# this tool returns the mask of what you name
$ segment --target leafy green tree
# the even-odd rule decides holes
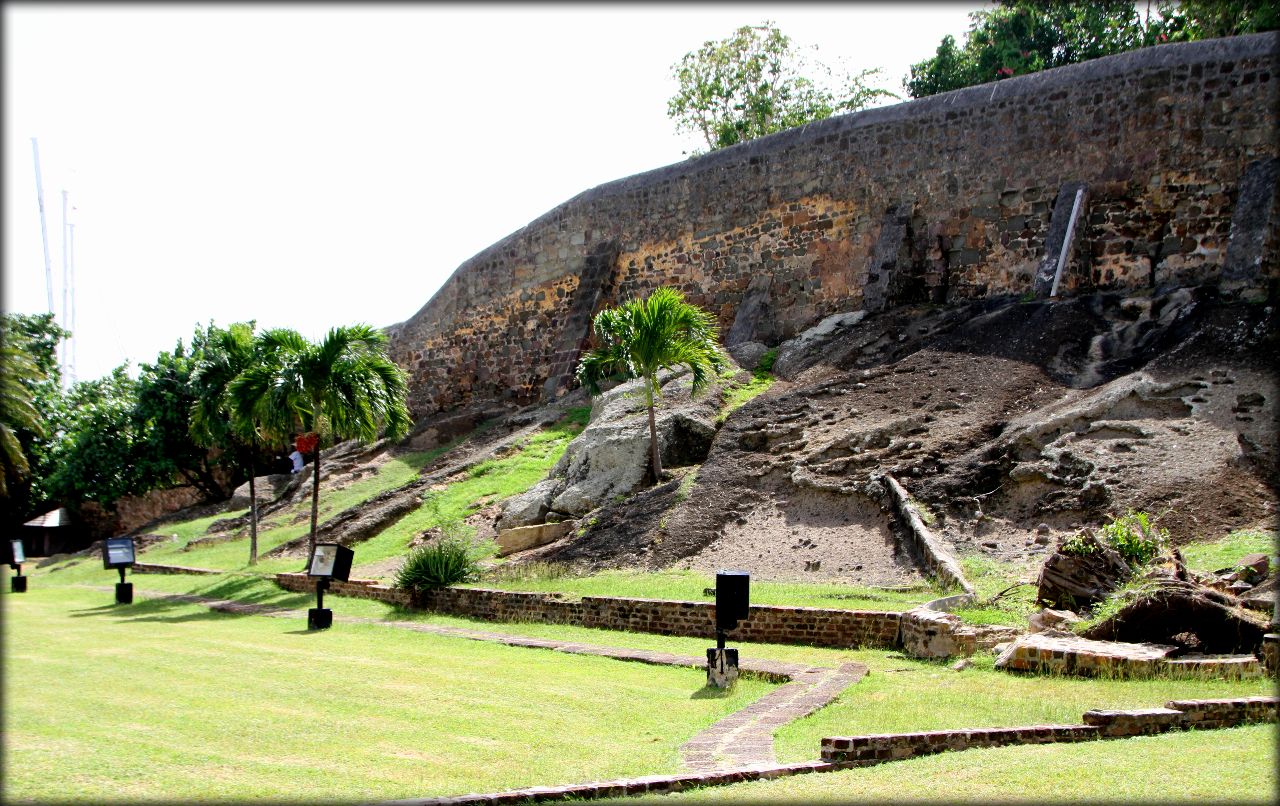
[[[909,96],[918,98],[1163,43],[1273,30],[1280,26],[1276,5],[1240,0],[1185,0],[1175,3],[1163,0],[1141,14],[1130,0],[1098,0],[1086,4],[1072,0],[1002,0],[997,8],[973,12],[964,47],[957,47],[953,37],[945,35],[934,56],[912,66],[904,84]]]
[[[727,364],[717,344],[718,333],[714,318],[707,312],[687,302],[679,290],[660,287],[643,300],[631,300],[618,307],[601,311],[594,320],[594,330],[600,345],[582,356],[576,375],[592,394],[599,393],[599,381],[616,374],[642,378],[650,430],[652,474],[655,482],[662,476],[656,428],[655,403],[662,393],[656,376],[660,370],[683,366],[691,371],[693,395],[699,393],[706,385],[712,372],[721,370]]]
[[[181,483],[193,484],[208,500],[219,500],[229,494],[226,485],[237,480],[242,457],[219,448],[209,449],[194,436],[189,419],[191,409],[208,391],[195,385],[193,371],[203,361],[218,362],[223,348],[219,335],[222,330],[211,324],[206,328],[196,327],[189,348],[179,339],[172,351],[161,351],[153,362],[140,365],[137,380],[129,378],[127,364],[116,368],[108,377],[76,384],[66,393],[59,421],[60,431],[49,457],[46,485],[49,496],[71,505],[90,500],[108,506],[123,496],[140,494]]]
[[[1162,32],[1168,41],[1178,41],[1215,38],[1248,34],[1280,29],[1280,5],[1256,0],[1179,0],[1176,4],[1165,0],[1159,4],[1159,12],[1163,20]]]
[[[909,95],[916,98],[1122,52],[1155,42],[1156,33],[1139,15],[1133,4],[1127,0],[1101,0],[1089,3],[1067,2],[1063,0],[1010,0],[993,9],[973,12],[964,48],[956,48],[953,37],[945,36],[934,57],[913,65],[905,85]]]
[[[208,336],[197,328],[190,350],[179,340],[173,350],[159,353],[154,363],[142,363],[135,387],[135,399],[132,413],[134,442],[131,460],[142,481],[140,492],[169,485],[180,479],[198,489],[207,500],[224,499],[229,491],[214,469],[220,464],[219,458],[195,440],[190,430],[189,415],[197,396],[191,377],[199,355],[205,352]]]
[[[700,49],[688,53],[672,68],[679,90],[668,102],[668,116],[676,121],[678,130],[702,135],[710,151],[825,118],[837,112],[858,111],[880,96],[897,97],[886,90],[870,87],[865,82],[880,71],[867,70],[835,80],[831,68],[806,58],[771,21],[757,26],[743,26],[721,41],[706,41]]]
[[[271,329],[258,336],[260,361],[246,369],[227,387],[234,410],[257,421],[269,434],[284,434],[295,430],[314,431],[333,440],[357,439],[370,443],[384,431],[387,438],[397,439],[407,435],[411,422],[406,403],[407,386],[404,374],[385,354],[386,334],[365,324],[330,329],[325,338],[314,344],[291,329]],[[309,553],[314,553],[317,532],[321,450],[317,445],[314,458],[312,504]]]
[[[190,377],[190,382],[194,398],[189,415],[189,430],[196,444],[209,448],[220,448],[236,457],[237,463],[247,466],[250,489],[250,566],[258,561],[258,511],[256,493],[256,454],[260,449],[284,443],[284,435],[269,435],[254,418],[251,411],[239,411],[229,392],[231,382],[259,360],[254,334],[254,323],[235,323],[226,329],[210,327],[206,334],[205,347],[198,355]]]
[[[43,380],[44,376],[35,362],[21,349],[19,340],[8,337],[0,348],[0,361],[4,365],[0,374],[0,497],[9,498],[11,488],[19,479],[24,480],[30,475],[30,466],[19,435],[24,430],[35,437],[42,437],[46,434],[39,413],[33,403],[31,392],[27,385]]]
[[[109,375],[96,380],[77,382],[67,393],[62,437],[58,440],[53,453],[48,488],[52,498],[72,504],[89,500],[108,505],[124,495],[145,492],[149,481],[133,461],[136,440],[134,410],[136,399],[136,382],[128,376],[126,365],[120,365]]]
[[[5,419],[8,435],[0,438],[5,444],[4,492],[0,494],[0,518],[7,523],[24,520],[48,500],[47,479],[53,447],[60,435],[64,403],[57,354],[58,344],[70,334],[55,323],[53,314],[29,314],[8,313],[0,315],[0,393],[9,412]]]

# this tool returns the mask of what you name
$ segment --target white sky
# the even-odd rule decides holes
[[[685,52],[767,18],[828,64],[884,68],[881,85],[898,93],[909,64],[932,55],[944,33],[961,37],[980,1],[942,4],[484,5],[98,5],[6,4],[4,8],[4,310],[31,314],[48,310],[31,140],[39,140],[56,312],[63,321],[62,189],[69,191],[75,232],[75,378],[98,378],[123,361],[149,362],[200,323],[256,320],[259,327],[292,326],[313,339],[337,324],[387,325],[410,318],[464,260],[585,189],[678,161],[698,143],[678,137],[665,105],[676,88],[669,69]]]

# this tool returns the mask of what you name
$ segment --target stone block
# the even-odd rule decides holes
[[[1083,715],[1084,724],[1097,727],[1103,737],[1114,738],[1162,733],[1183,726],[1183,712],[1172,708],[1150,708],[1148,709],[1116,710],[1097,709],[1088,711]]]
[[[499,548],[497,556],[505,556],[550,543],[570,533],[575,525],[571,520],[559,523],[524,526],[498,532],[496,540]]]

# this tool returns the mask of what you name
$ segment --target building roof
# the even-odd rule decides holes
[[[26,526],[51,528],[69,525],[70,520],[66,509],[61,507],[36,517],[24,524]]]

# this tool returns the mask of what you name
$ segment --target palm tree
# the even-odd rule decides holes
[[[660,287],[643,300],[631,300],[618,307],[601,311],[594,320],[594,331],[601,345],[582,356],[576,375],[592,394],[599,393],[599,380],[614,374],[642,378],[649,420],[652,471],[655,482],[660,479],[661,467],[656,429],[655,402],[662,395],[656,375],[662,369],[684,366],[692,372],[692,393],[696,395],[705,387],[712,371],[720,371],[725,365],[725,357],[716,344],[718,333],[714,318],[709,313],[687,302],[679,290]]]
[[[189,428],[193,440],[202,447],[217,446],[247,456],[251,505],[249,565],[256,565],[258,558],[258,511],[256,493],[256,453],[264,446],[282,441],[281,435],[268,435],[249,410],[241,411],[229,391],[233,381],[259,359],[253,334],[253,323],[235,323],[225,330],[210,328],[210,337],[200,354],[191,375],[191,385],[197,396],[190,409]]]
[[[35,363],[15,343],[5,343],[0,350],[0,496],[8,497],[9,482],[26,477],[31,469],[16,431],[23,430],[37,436],[43,436],[44,430],[40,415],[32,401],[32,394],[24,383],[42,381],[46,376]],[[5,333],[6,341],[13,342],[17,334]]]
[[[229,390],[237,410],[253,417],[269,434],[282,434],[297,429],[325,434],[335,441],[355,438],[368,443],[378,438],[380,432],[395,440],[407,435],[411,422],[406,403],[407,386],[404,373],[385,355],[386,335],[370,326],[361,324],[331,329],[323,340],[313,344],[292,329],[279,328],[263,332],[258,341],[261,361],[248,368],[231,383]],[[318,506],[320,471],[320,450],[317,444],[314,461],[309,555],[314,552],[318,525]]]

